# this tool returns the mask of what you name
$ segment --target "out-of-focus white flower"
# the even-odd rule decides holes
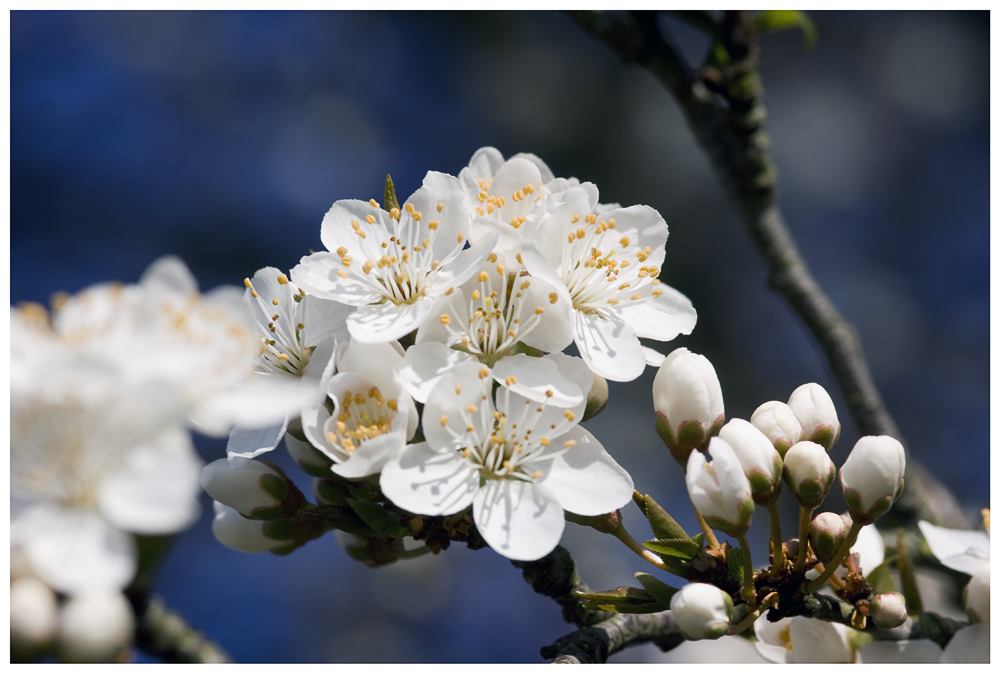
[[[810,441],[800,441],[792,446],[784,456],[784,477],[792,494],[801,505],[808,508],[818,507],[826,497],[836,476],[836,468],[823,446]]]
[[[941,661],[942,655],[942,648],[936,643],[928,639],[917,639],[904,641],[873,641],[865,644],[859,649],[857,662],[868,664],[937,663]]]
[[[789,406],[783,402],[769,401],[758,407],[751,416],[750,422],[768,437],[782,458],[790,447],[802,439],[802,426]]]
[[[783,619],[777,622],[769,622],[764,614],[754,622],[755,633],[759,640],[753,645],[763,658],[776,663],[850,663],[854,661],[854,652],[849,644],[850,632],[849,628],[843,625],[801,616]]]
[[[270,550],[287,543],[269,538],[263,531],[266,522],[252,519],[247,519],[234,509],[218,501],[214,501],[214,510],[215,514],[212,524],[212,530],[217,540],[227,548],[244,553],[258,553]]]
[[[671,597],[670,608],[681,632],[689,640],[716,639],[726,634],[729,629],[732,618],[733,602],[729,594],[712,585],[701,583],[689,583]]]
[[[400,456],[387,462],[379,480],[384,494],[402,509],[430,516],[455,514],[472,506],[475,523],[486,542],[499,553],[516,560],[535,560],[549,553],[558,543],[565,525],[563,510],[590,517],[615,511],[629,501],[633,490],[632,480],[595,439],[577,425],[586,403],[566,409],[528,400],[500,386],[495,407],[491,396],[493,379],[489,369],[479,364],[459,364],[443,375],[426,403],[423,416],[426,441],[409,446]]]
[[[990,568],[988,564],[984,564],[973,574],[969,582],[963,591],[963,597],[967,614],[972,622],[985,623],[990,623]]]
[[[16,659],[25,660],[29,659],[50,645],[56,633],[58,612],[56,596],[50,587],[36,578],[22,577],[11,581],[10,590],[10,647],[12,656]]]
[[[833,401],[825,389],[817,383],[809,383],[796,388],[788,400],[788,405],[792,410],[802,429],[800,440],[806,440],[818,443],[828,450],[834,445],[839,438],[841,428]]]
[[[374,343],[396,340],[416,329],[430,317],[439,300],[447,290],[460,285],[477,272],[493,249],[498,237],[496,233],[488,233],[467,249],[470,221],[464,203],[464,189],[455,177],[429,171],[421,186],[404,204],[403,210],[384,211],[375,201],[343,200],[336,202],[324,218],[320,236],[328,251],[305,256],[292,271],[292,277],[307,293],[357,307],[346,320],[351,337],[361,342]]]
[[[908,616],[905,598],[900,592],[889,592],[876,595],[870,600],[870,615],[876,626],[882,629],[891,629],[901,626],[906,620]]]
[[[947,644],[941,656],[941,663],[990,663],[990,623],[975,623],[958,630]]]
[[[653,382],[653,400],[656,413],[656,429],[678,463],[685,467],[691,450],[702,445],[721,428],[725,418],[721,386],[711,362],[703,356],[689,352],[686,348],[677,348],[664,359]]]
[[[574,338],[581,355],[593,371],[609,380],[630,381],[639,376],[647,362],[638,337],[667,341],[693,330],[698,315],[685,295],[658,281],[667,233],[667,225],[655,210],[646,206],[613,209],[599,215],[595,213],[597,191],[578,186],[561,192],[539,217],[531,237],[522,242],[520,252],[524,265],[532,275],[551,284],[559,297],[571,305]]]
[[[333,472],[347,478],[360,478],[378,473],[386,461],[399,454],[416,431],[419,419],[414,403],[403,387],[397,375],[403,364],[403,352],[397,343],[366,344],[352,339],[337,359],[339,372],[324,383],[326,394],[333,403],[333,412],[329,411],[324,403],[303,409],[302,420],[304,434],[311,444],[333,460]]]
[[[918,526],[934,556],[946,567],[971,575],[975,573],[979,568],[990,561],[990,536],[980,531],[950,529],[933,525],[926,521],[919,521]]]
[[[902,492],[905,469],[905,453],[901,444],[890,436],[867,436],[860,438],[840,470],[840,481],[852,518],[864,524],[869,524],[885,514]]]
[[[709,443],[708,451],[712,461],[707,460],[706,455],[696,450],[691,453],[686,470],[686,483],[692,503],[709,525],[735,537],[743,536],[749,528],[754,508],[750,486],[739,460],[731,446],[720,437],[713,437]]]
[[[60,624],[56,648],[59,659],[64,662],[83,662],[92,663],[112,661],[133,642],[134,619],[131,607],[124,595],[118,589],[91,587],[71,597],[62,608],[60,615]]]
[[[736,418],[729,421],[720,430],[719,437],[727,442],[733,448],[749,482],[754,502],[766,506],[776,501],[780,494],[783,466],[782,458],[770,441],[759,429],[746,420]]]

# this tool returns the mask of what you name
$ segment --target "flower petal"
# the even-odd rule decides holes
[[[940,663],[942,656],[942,648],[936,643],[928,639],[916,639],[900,641],[873,641],[860,647],[858,663],[871,664],[931,663]]]
[[[959,629],[950,640],[943,652],[941,658],[941,663],[990,663],[990,623],[977,623]]]
[[[346,461],[334,464],[332,471],[340,476],[350,479],[359,479],[380,472],[387,461],[401,452],[407,443],[403,432],[389,432],[373,438],[363,441],[354,452],[350,453]]]
[[[565,524],[563,510],[555,496],[544,486],[528,482],[511,480],[488,481],[476,494],[473,504],[474,521],[485,541],[497,552],[511,559],[529,561],[538,559],[550,553],[559,543]]]
[[[652,348],[646,346],[642,346],[642,350],[646,360],[646,365],[649,366],[660,367],[667,356]]]
[[[577,406],[584,402],[592,381],[588,374],[589,383],[586,392],[580,386],[560,374],[559,369],[554,361],[545,357],[533,357],[523,354],[502,357],[493,368],[493,375],[496,380],[510,389],[513,393],[553,406],[565,408]]]
[[[429,342],[415,344],[408,349],[399,372],[399,377],[408,393],[419,402],[426,403],[432,391],[445,373],[459,363],[477,361],[471,355],[451,349],[438,342]]]
[[[448,288],[460,286],[474,274],[479,271],[486,259],[495,247],[499,234],[495,232],[491,233],[487,232],[468,248],[465,249],[450,261],[442,265],[432,282],[427,287],[427,293],[432,298],[446,292]]]
[[[792,617],[789,632],[792,655],[795,663],[849,663],[853,661],[853,653],[848,646],[847,639],[848,628],[842,625],[806,617]]]
[[[282,422],[263,428],[252,428],[237,426],[231,430],[227,444],[227,454],[230,464],[234,469],[244,467],[249,460],[274,449],[282,439],[287,429],[288,416]]]
[[[609,513],[624,506],[630,501],[634,488],[632,477],[606,451],[600,443],[584,429],[577,426],[564,436],[554,440],[553,444],[559,446],[571,439],[576,442],[574,446],[553,459],[546,474],[535,483],[551,490],[564,510],[584,516],[593,516]],[[534,470],[529,465],[525,470],[530,475]]]
[[[474,446],[479,440],[488,436],[492,429],[494,407],[491,396],[492,380],[489,369],[476,362],[458,364],[441,376],[428,398],[423,415],[423,429],[426,440],[436,451],[459,451],[468,446]],[[480,378],[481,373],[487,377]]]
[[[352,306],[364,305],[382,300],[382,295],[371,286],[353,278],[340,277],[337,273],[342,266],[340,257],[330,252],[318,252],[304,257],[290,272],[293,282],[307,292],[310,296],[339,302]]]
[[[618,311],[619,318],[631,325],[637,336],[663,341],[670,341],[680,334],[689,335],[697,322],[697,314],[689,299],[678,291],[661,283],[653,288],[664,293],[641,301],[623,303]]]
[[[457,453],[440,453],[433,451],[428,443],[424,442],[408,446],[399,457],[389,460],[382,469],[380,486],[384,494],[399,507],[415,513],[430,516],[450,515],[463,510],[473,503],[473,497],[479,488],[479,471]]]
[[[979,567],[990,560],[990,537],[979,531],[950,529],[936,526],[921,520],[918,525],[932,552],[945,566],[970,575],[974,574]]]
[[[417,329],[423,321],[429,317],[437,300],[428,297],[419,299],[412,303],[397,305],[387,302],[375,305],[363,305],[348,317],[347,323],[352,339],[366,343],[376,343],[396,340]]]
[[[296,412],[314,400],[316,396],[315,381],[288,378],[252,377],[242,383],[229,388],[202,402],[190,416],[190,421],[198,431],[210,436],[224,436],[236,425],[245,427],[258,426],[268,426],[282,421],[287,414]]]
[[[609,380],[628,383],[641,375],[646,365],[646,359],[638,339],[630,325],[612,318],[603,319],[594,314],[575,312],[574,330],[576,343],[582,357],[593,372]]]

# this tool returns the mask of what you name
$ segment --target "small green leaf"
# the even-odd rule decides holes
[[[865,576],[866,580],[873,586],[873,594],[880,594],[896,591],[895,585],[890,574],[890,563],[898,557],[893,557],[884,561]]]
[[[400,211],[400,206],[395,192],[393,183],[390,175],[387,174],[384,192],[384,211],[390,211],[394,208]]]
[[[656,601],[669,607],[670,601],[673,596],[678,590],[647,573],[637,572],[635,576],[645,589]]]
[[[640,507],[648,520],[656,538],[662,540],[692,540],[682,527],[648,494],[643,497],[643,503]]]
[[[398,538],[411,534],[409,528],[399,523],[398,517],[384,508],[372,502],[351,498],[347,498],[348,503],[361,519],[380,535],[388,534]]]
[[[646,590],[627,587],[620,587],[611,591],[583,593],[576,592],[579,597],[584,600],[584,608],[591,610],[603,610],[622,613],[648,613],[657,612],[667,609],[665,605],[658,601]]]
[[[697,534],[692,538],[700,548],[704,548],[705,534],[701,532]]]
[[[689,538],[687,539],[654,539],[644,542],[643,546],[655,552],[679,558],[685,562],[695,557],[701,549],[697,543]]]
[[[726,556],[728,568],[735,579],[742,584],[744,577],[744,565],[742,551],[737,548],[730,548]]]
[[[622,586],[612,590],[597,592],[575,592],[578,597],[587,601],[604,602],[614,602],[626,600],[631,600],[647,602],[653,598],[648,592],[643,589]]]
[[[755,17],[754,22],[756,29],[760,34],[797,27],[802,29],[804,45],[807,49],[814,48],[816,41],[816,32],[815,27],[808,15],[804,12],[795,10],[770,10],[762,12]]]

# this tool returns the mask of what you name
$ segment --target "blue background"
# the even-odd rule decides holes
[[[266,264],[288,270],[310,249],[322,250],[318,224],[336,199],[380,197],[384,175],[391,172],[401,197],[416,189],[427,169],[457,174],[480,145],[541,155],[556,174],[596,182],[604,202],[650,204],[671,226],[662,278],[691,298],[700,315],[695,332],[660,350],[682,345],[710,357],[719,372],[729,417],[747,417],[764,400],[785,400],[797,385],[816,380],[831,390],[845,427],[832,459],[841,464],[858,436],[822,359],[798,319],[764,285],[765,270],[671,97],[649,74],[619,58],[559,13],[13,12],[11,16],[11,302],[38,301],[111,278],[132,283],[157,256],[174,252],[190,265],[204,289],[239,282]],[[975,512],[989,502],[989,146],[989,30],[987,13],[813,13],[820,42],[807,52],[797,31],[764,36],[761,63],[782,207],[813,273],[860,334],[875,377],[909,448]],[[330,535],[287,557],[237,555],[213,541],[208,501],[201,522],[180,537],[158,580],[157,591],[241,661],[359,661],[534,662],[539,648],[570,631],[553,602],[533,594],[509,562],[489,550],[470,552],[462,548],[373,571],[349,560]],[[648,492],[693,530],[681,473],[652,431],[651,370],[632,384],[613,384],[610,408],[588,426]],[[611,539],[569,524],[564,539],[590,585],[604,589],[630,583],[632,570],[650,570]],[[665,20],[685,53],[697,61],[707,44],[688,26]],[[198,439],[206,460],[224,456],[224,440]],[[631,505],[624,515],[638,538],[647,532]],[[750,535],[764,543],[767,519],[759,518]]]

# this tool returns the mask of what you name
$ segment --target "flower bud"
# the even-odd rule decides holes
[[[870,524],[886,513],[902,492],[905,472],[905,452],[900,442],[890,436],[864,436],[858,441],[841,468],[840,481],[852,518],[864,524]]]
[[[840,435],[841,428],[832,399],[823,387],[815,383],[809,383],[796,388],[788,400],[788,405],[792,410],[802,429],[800,440],[812,441],[821,445],[828,450],[835,444]]]
[[[791,408],[783,402],[771,401],[760,405],[752,415],[750,421],[758,429],[767,436],[782,458],[790,447],[802,439],[802,427]]]
[[[985,562],[972,576],[969,582],[963,591],[963,597],[966,611],[971,621],[975,623],[990,623],[990,569],[989,564]]]
[[[234,509],[216,501],[214,503],[215,517],[212,523],[212,531],[218,541],[229,549],[244,553],[260,553],[287,544],[287,541],[280,541],[269,538],[264,532],[264,526],[269,522],[246,518]]]
[[[893,629],[902,625],[908,617],[906,606],[905,597],[897,591],[875,595],[871,600],[869,610],[871,618],[879,629]]]
[[[732,419],[721,428],[718,437],[724,440],[732,447],[748,480],[754,502],[761,505],[768,505],[777,500],[780,494],[783,465],[781,457],[768,438],[756,427],[746,420]]]
[[[363,537],[336,530],[334,534],[338,544],[351,559],[358,561],[370,568],[385,566],[396,561],[404,550],[403,540],[381,537]]]
[[[259,519],[274,519],[293,515],[304,500],[302,494],[277,465],[252,459],[243,468],[233,469],[227,460],[222,459],[211,463],[203,469],[201,477],[202,487],[212,498],[250,518]]]
[[[718,433],[725,419],[722,392],[714,367],[704,356],[692,353],[685,348],[677,348],[666,357],[659,369],[653,383],[653,397],[656,414],[656,429],[673,456],[682,467],[686,467],[688,458],[693,449],[702,448],[709,438]]]
[[[691,451],[686,470],[686,482],[693,505],[711,527],[716,528],[734,537],[744,535],[749,527],[754,509],[750,486],[735,452],[727,442],[715,436],[710,442],[708,450],[711,460],[699,451]]]
[[[800,441],[790,448],[784,457],[784,477],[791,493],[803,507],[812,508],[818,507],[826,497],[836,475],[836,468],[822,445],[809,441]]]
[[[288,432],[284,438],[286,448],[291,457],[306,474],[315,477],[325,477],[330,476],[330,469],[333,463],[332,459],[312,446],[308,441],[300,440]]]
[[[716,639],[726,634],[730,626],[733,610],[733,602],[729,594],[712,585],[703,583],[690,583],[674,594],[670,601],[670,607],[675,621],[684,637],[690,640]]]
[[[90,588],[73,597],[63,606],[60,618],[60,629],[57,641],[57,656],[63,662],[87,662],[91,663],[112,661],[132,642],[134,626],[133,610],[120,590],[105,588]]]
[[[12,658],[16,660],[25,661],[32,659],[46,648],[55,636],[57,625],[57,603],[55,594],[49,586],[34,577],[21,577],[11,582],[10,589],[10,647]]]
[[[809,540],[818,560],[825,564],[830,562],[840,548],[852,524],[850,517],[846,515],[841,515],[830,512],[825,512],[816,516],[810,524],[809,533]]]
[[[584,413],[581,421],[586,421],[598,415],[606,406],[609,399],[609,392],[607,380],[596,373],[592,373],[593,377],[593,384],[590,391],[587,396],[587,401]]]

